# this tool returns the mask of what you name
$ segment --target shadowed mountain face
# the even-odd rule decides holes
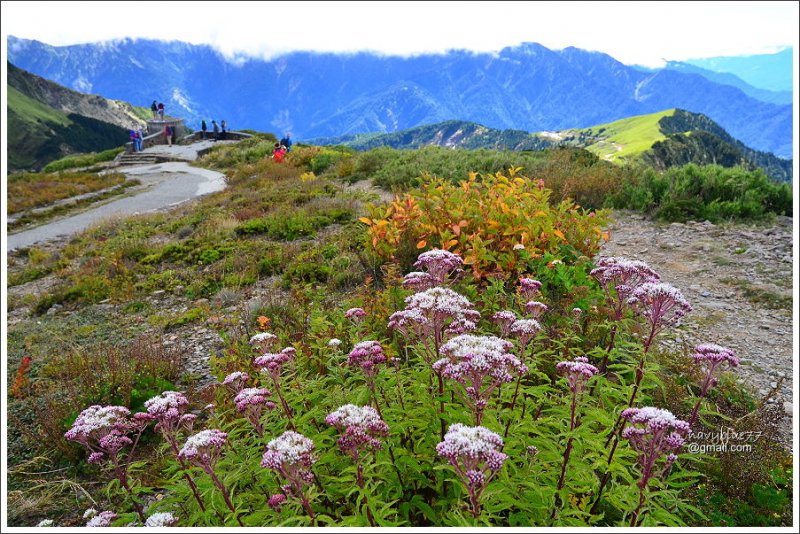
[[[8,162],[11,170],[28,169],[37,169],[50,162],[69,154],[101,151],[120,146],[129,140],[128,130],[143,127],[145,123],[129,103],[110,100],[98,95],[85,94],[72,90],[8,64]]]
[[[700,75],[670,70],[647,72],[623,65],[608,55],[569,48],[557,52],[533,43],[505,49],[496,54],[475,54],[463,51],[406,58],[358,54],[293,53],[267,61],[252,59],[230,62],[208,46],[142,40],[60,47],[9,37],[8,58],[15,64],[66,86],[148,106],[153,99],[165,102],[168,113],[187,118],[196,129],[201,118],[226,120],[232,129],[251,128],[281,133],[291,130],[295,139],[336,136],[368,132],[389,132],[454,119],[476,122],[491,128],[537,131],[584,127],[676,107],[705,114],[747,145],[788,158],[792,153],[792,106],[762,102],[729,85],[715,83]]]

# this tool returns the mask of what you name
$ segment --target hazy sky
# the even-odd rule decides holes
[[[798,32],[798,2],[303,2],[194,2],[2,2],[3,36],[12,35],[58,45],[92,42],[125,37],[141,37],[211,44],[227,56],[242,54],[266,57],[293,50],[308,50],[341,52],[365,50],[404,55],[460,48],[484,52],[495,51],[524,42],[538,42],[554,50],[570,46],[604,52],[627,64],[660,66],[663,59],[679,60],[703,57],[771,53],[796,43]]]

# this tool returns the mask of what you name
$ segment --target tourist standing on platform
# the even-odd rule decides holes
[[[206,139],[207,129],[207,125],[205,120],[204,119],[201,121],[202,139]]]
[[[219,127],[215,120],[212,120],[213,138],[215,141],[219,139]]]
[[[220,124],[221,128],[221,139],[224,140],[226,139],[227,125],[226,121],[223,119]]]
[[[157,117],[158,112],[158,108],[156,100],[154,100],[151,105],[151,110],[153,114],[153,119],[156,119]]]
[[[165,108],[163,103],[159,103],[158,106],[158,113],[160,117],[160,120],[164,121],[164,114]]]
[[[167,123],[164,127],[163,134],[165,138],[165,143],[169,144],[169,146],[172,146],[172,139],[173,133],[174,131],[172,126],[168,124]]]
[[[280,144],[284,146],[286,148],[286,152],[289,152],[291,149],[292,142],[290,138],[291,133],[287,133],[284,138],[280,140]]]

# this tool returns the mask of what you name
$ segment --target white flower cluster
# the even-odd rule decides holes
[[[177,518],[173,514],[169,512],[159,512],[150,516],[146,521],[144,527],[171,527],[175,526],[177,522]]]
[[[172,391],[165,391],[159,395],[150,399],[143,404],[150,415],[164,415],[179,416],[185,407],[190,403],[183,393]]]
[[[93,435],[102,431],[107,431],[126,428],[129,424],[130,411],[126,408],[121,406],[107,406],[93,405],[83,410],[74,423],[72,427],[67,433],[66,437],[69,439],[81,438],[86,439]]]
[[[364,406],[360,407],[352,404],[348,404],[340,407],[326,417],[326,423],[333,426],[342,427],[355,426],[370,427],[383,422],[376,409],[370,406]]]
[[[314,448],[314,444],[312,440],[296,432],[290,431],[286,431],[280,436],[270,441],[264,454],[262,466],[277,469],[283,464],[293,464],[299,462],[307,463],[311,457]]]
[[[252,336],[250,339],[250,344],[259,344],[259,345],[267,343],[271,343],[277,340],[277,336],[271,333],[266,332],[262,332]]]

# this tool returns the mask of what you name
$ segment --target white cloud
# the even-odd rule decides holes
[[[297,49],[337,52],[373,51],[381,53],[407,55],[461,49],[488,52],[525,42],[538,42],[554,50],[570,46],[604,52],[627,64],[660,65],[663,58],[677,60],[700,57],[769,53],[795,44],[798,33],[798,3],[792,2],[345,2],[7,2],[3,3],[4,31],[12,35],[58,45],[100,41],[125,37],[139,37],[210,44],[230,58],[244,54],[266,58]]]

